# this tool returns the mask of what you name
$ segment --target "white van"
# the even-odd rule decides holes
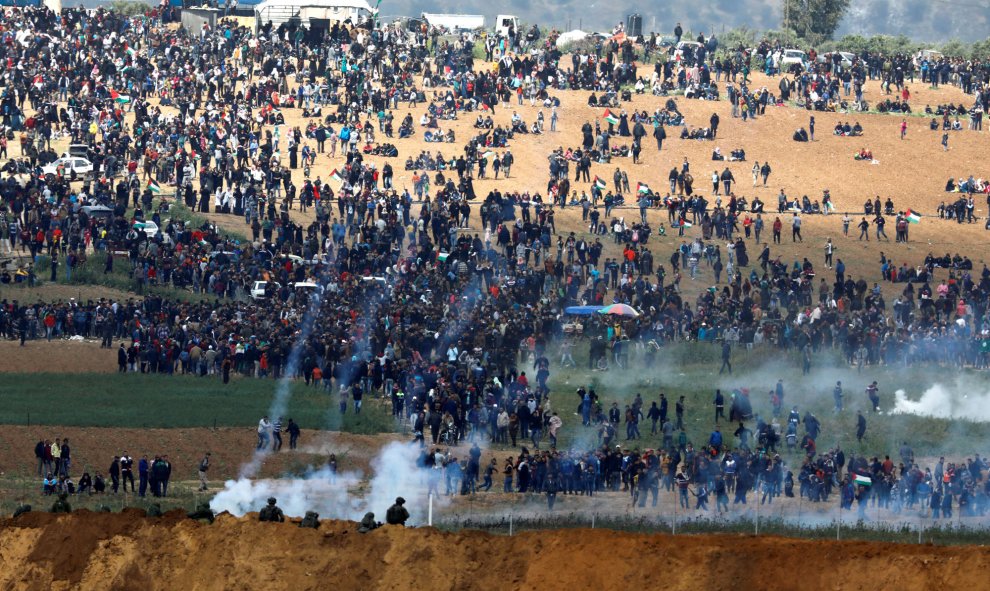
[[[509,28],[512,27],[517,35],[520,34],[518,18],[513,15],[498,15],[496,20],[495,31],[498,34],[504,36],[508,36]]]

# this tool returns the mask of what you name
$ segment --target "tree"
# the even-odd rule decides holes
[[[141,1],[121,0],[115,0],[109,3],[109,9],[114,12],[127,16],[135,16],[142,15],[153,9],[149,4]]]
[[[793,30],[800,37],[814,45],[830,39],[838,27],[848,8],[851,0],[784,0],[784,28]]]

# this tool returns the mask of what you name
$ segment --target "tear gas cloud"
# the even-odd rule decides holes
[[[965,384],[959,379],[952,387],[937,383],[925,390],[917,400],[911,400],[903,389],[895,391],[895,406],[891,412],[895,414],[908,414],[945,419],[959,419],[974,422],[990,422],[990,389],[987,385]]]
[[[406,507],[410,513],[410,524],[425,523],[427,514],[428,479],[440,477],[440,472],[417,466],[420,450],[417,445],[401,442],[391,442],[385,446],[371,464],[373,474],[366,488],[361,488],[363,474],[356,472],[332,474],[328,468],[311,471],[300,478],[282,479],[253,479],[245,477],[227,482],[224,490],[217,494],[211,502],[211,507],[215,512],[226,511],[238,516],[262,509],[268,497],[276,497],[279,506],[286,515],[300,517],[307,511],[316,511],[322,518],[360,520],[367,511],[374,512],[377,519],[384,521],[385,511],[399,495],[406,499]],[[443,502],[444,497],[437,495],[433,503]]]

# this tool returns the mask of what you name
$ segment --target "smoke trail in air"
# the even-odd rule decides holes
[[[307,308],[303,316],[298,332],[286,363],[282,377],[278,380],[274,396],[267,416],[274,421],[285,415],[292,392],[292,383],[299,366],[300,360],[307,341],[312,332],[320,313],[322,300],[318,293],[312,293]],[[239,474],[241,478],[250,478],[256,475],[270,449],[256,449],[251,459],[241,467]]]

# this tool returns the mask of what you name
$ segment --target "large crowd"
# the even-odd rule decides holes
[[[476,68],[472,37],[441,37],[435,29],[338,22],[321,39],[294,25],[263,26],[257,33],[228,21],[193,34],[164,24],[161,10],[130,18],[105,9],[0,11],[0,58],[10,63],[0,104],[9,160],[0,183],[0,255],[20,255],[23,265],[3,271],[3,282],[32,284],[96,261],[107,275],[123,265],[139,298],[36,302],[5,300],[0,308],[0,335],[9,339],[99,338],[116,355],[120,372],[191,374],[214,379],[300,377],[337,395],[344,409],[368,396],[386,397],[424,443],[457,443],[485,427],[496,442],[555,440],[561,419],[548,406],[550,368],[573,364],[572,349],[587,345],[589,367],[651,362],[661,347],[679,341],[719,342],[726,348],[762,346],[799,350],[806,363],[834,348],[858,366],[924,362],[985,367],[990,359],[990,270],[956,253],[907,263],[882,255],[877,282],[849,275],[827,242],[824,263],[785,260],[772,252],[785,236],[801,242],[802,215],[831,212],[831,197],[779,196],[775,213],[735,195],[730,170],[712,172],[712,201],[695,188],[689,161],[671,170],[668,194],[631,184],[619,167],[610,179],[589,178],[589,166],[638,153],[647,134],[662,148],[665,127],[686,125],[676,104],[583,126],[581,146],[552,153],[546,187],[475,194],[474,179],[512,173],[512,142],[556,128],[559,90],[582,89],[599,105],[618,109],[627,98],[621,85],[647,78],[636,66],[637,51],[659,52],[658,38],[605,42],[563,58],[550,36],[516,34],[484,46],[495,67]],[[583,423],[599,425],[600,448],[581,454],[538,452],[508,466],[490,466],[521,490],[592,491],[624,487],[645,493],[693,482],[721,503],[723,494],[787,494],[789,478],[772,448],[759,451],[743,439],[737,453],[721,453],[721,440],[699,449],[674,445],[675,428],[656,418],[668,444],[661,453],[612,450],[618,424],[590,393],[581,403]],[[718,98],[723,77],[734,116],[754,117],[794,92],[813,109],[874,79],[900,89],[919,69],[924,80],[957,81],[985,109],[989,71],[979,63],[864,55],[850,67],[827,61],[782,74],[779,96],[749,86],[750,51],[719,49],[716,38],[704,39],[696,52],[657,64],[648,81],[655,94],[691,87],[696,98]],[[845,503],[856,474],[873,478],[886,503],[907,479],[960,496],[969,490],[960,469],[941,488],[917,476],[910,461],[897,473],[884,462],[850,457],[844,468],[837,451],[809,455],[797,478],[813,498],[824,498],[835,487]],[[403,153],[413,186],[399,188],[390,162],[376,167],[371,157],[395,158],[416,132],[457,144],[456,155]],[[59,158],[53,140],[83,146],[95,172],[83,181],[70,169],[40,170]],[[566,307],[626,304],[640,312],[635,318],[607,316],[574,322]],[[251,238],[238,238],[212,223],[193,223],[179,211],[235,215]],[[502,126],[491,118],[514,100],[542,105],[549,115],[528,123],[516,114]],[[591,236],[557,229],[554,212],[579,206]],[[881,208],[878,199],[870,220],[881,229],[887,215],[906,242],[910,213]],[[455,117],[477,117],[473,137],[456,139],[442,122]],[[677,229],[682,244],[662,257],[649,240]],[[772,75],[781,48],[765,42],[755,51]],[[400,104],[423,109],[422,117],[393,121]],[[682,285],[700,279],[714,286],[689,299]],[[646,212],[661,207],[669,225],[652,226]],[[753,167],[753,186],[772,173],[768,162]],[[285,124],[290,109],[310,120],[304,128]],[[640,208],[640,222],[627,222],[618,206]],[[324,153],[340,164],[332,172],[314,164]],[[198,298],[160,296],[162,287],[188,291]],[[785,431],[758,425],[764,444]],[[716,115],[698,137],[717,139]],[[450,463],[425,452],[423,463]],[[465,468],[477,477],[482,468],[470,460]],[[730,160],[745,160],[745,151],[732,150]],[[469,231],[475,209],[480,229]],[[697,224],[700,237],[684,233]]]

